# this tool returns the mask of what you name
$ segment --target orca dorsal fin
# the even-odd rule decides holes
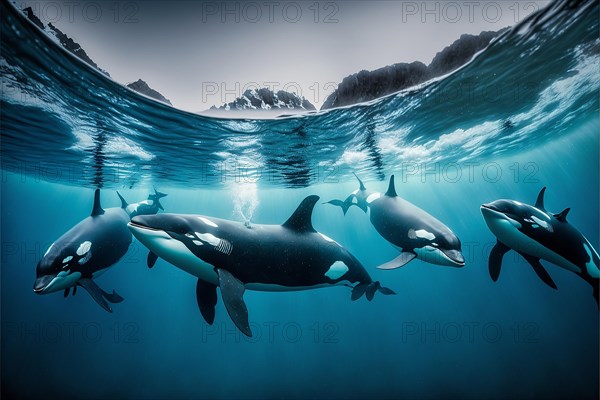
[[[127,201],[123,198],[121,194],[118,191],[116,192],[121,202],[121,208],[125,209],[128,205]]]
[[[91,214],[91,216],[95,216],[104,214],[105,213],[104,209],[102,209],[100,202],[100,189],[96,189],[95,191],[93,208]]]
[[[396,194],[394,179],[394,175],[391,175],[388,188],[386,194],[385,192],[385,196],[392,197],[397,197],[397,192]]]
[[[561,212],[557,214],[554,214],[554,217],[561,222],[567,222],[566,217],[570,210],[570,208],[566,208]]]
[[[540,191],[538,195],[536,200],[535,207],[543,211],[545,211],[544,202],[544,196],[546,189],[546,187],[543,187]]]
[[[360,178],[353,172],[353,174],[356,178],[358,180],[360,187],[359,185],[359,190],[361,191],[365,191],[366,189],[366,188]]]
[[[315,205],[318,200],[320,196],[312,195],[305,198],[300,204],[295,211],[289,218],[282,226],[289,229],[299,232],[316,232],[312,225],[312,213]]]

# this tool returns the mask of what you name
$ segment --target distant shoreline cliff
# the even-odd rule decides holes
[[[422,83],[430,79],[444,75],[453,71],[470,61],[476,53],[484,49],[491,41],[505,30],[496,31],[485,31],[477,35],[464,34],[449,46],[438,52],[428,67],[423,62],[401,63],[391,65],[371,71],[364,70],[344,78],[335,91],[327,97],[320,110],[324,110],[369,101]]]
[[[51,38],[67,50],[97,70],[109,77],[111,77],[109,73],[101,68],[90,58],[82,47],[76,42],[51,23],[46,27],[38,17],[34,13],[31,7],[27,7],[22,10],[29,20],[46,33]],[[149,86],[145,81],[138,79],[137,81],[127,84],[126,86],[138,92],[154,99],[170,105],[172,105],[170,101],[157,91],[149,87]]]

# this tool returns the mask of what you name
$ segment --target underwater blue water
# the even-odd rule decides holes
[[[558,2],[507,33],[463,69],[439,81],[367,104],[307,116],[269,120],[232,120],[208,118],[182,112],[140,96],[111,81],[69,56],[2,2],[1,197],[1,373],[3,398],[484,398],[599,398],[599,314],[589,285],[573,273],[545,263],[559,290],[544,285],[522,258],[508,253],[498,283],[491,282],[486,264],[495,239],[481,218],[480,204],[504,197],[532,204],[541,186],[547,186],[546,207],[554,213],[571,206],[569,220],[599,249],[599,77],[598,3],[589,1],[569,10],[569,2]],[[35,265],[53,241],[91,212],[94,187],[101,187],[103,207],[119,207],[117,188],[129,202],[144,200],[154,185],[169,196],[161,200],[167,212],[200,214],[256,223],[281,224],[307,194],[322,197],[313,214],[314,227],[346,247],[374,278],[398,293],[350,302],[350,288],[339,287],[288,293],[245,292],[254,338],[245,338],[234,326],[220,301],[214,326],[207,326],[198,311],[195,298],[196,279],[161,259],[151,271],[146,265],[146,251],[136,240],[122,260],[97,280],[104,290],[114,289],[126,299],[107,314],[82,290],[66,299],[60,294],[34,295]],[[395,271],[380,271],[374,267],[395,257],[399,253],[375,231],[364,212],[353,207],[344,218],[339,208],[320,203],[345,196],[358,187],[352,172],[362,177],[368,189],[384,192],[390,175],[395,173],[397,193],[440,219],[460,237],[467,265],[459,269],[432,265],[416,260]]]

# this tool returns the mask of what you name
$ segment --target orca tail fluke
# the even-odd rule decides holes
[[[154,195],[158,198],[166,197],[168,194],[160,192],[154,187],[153,188],[155,193]]]
[[[335,206],[339,206],[342,210],[345,216],[349,208],[349,204],[348,206],[345,201],[343,201],[336,199],[334,199],[324,203],[322,204],[330,204]]]
[[[371,301],[373,299],[375,292],[378,291],[384,295],[391,295],[396,294],[394,291],[386,287],[381,286],[380,281],[376,281],[368,283],[360,283],[353,288],[351,296],[351,300],[354,301],[366,294],[367,301]]]
[[[157,190],[154,186],[153,188],[155,193],[150,195],[149,194],[149,199],[153,201],[156,206],[160,209],[164,211],[164,209],[161,203],[160,204],[160,199],[167,196],[168,194],[157,191]]]
[[[344,201],[336,199],[331,200],[323,204],[331,204],[335,206],[339,206],[342,210],[345,216],[347,212],[350,207],[355,204],[353,200],[355,196],[354,194],[350,194]]]

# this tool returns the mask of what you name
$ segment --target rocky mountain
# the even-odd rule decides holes
[[[367,101],[381,97],[408,87],[414,86],[427,80],[427,66],[420,62],[414,62],[410,64],[406,63],[400,63],[385,67],[372,71],[363,70],[357,73],[344,78],[335,91],[327,97],[321,109],[329,109]]]
[[[275,92],[267,88],[261,88],[259,89],[250,89],[245,91],[242,96],[229,103],[226,103],[219,107],[214,106],[210,108],[209,113],[228,112],[232,111],[236,112],[243,111],[264,111],[288,112],[292,113],[302,111],[313,111],[317,109],[304,97],[299,97],[296,93],[292,93],[281,90]]]
[[[147,96],[170,105],[173,104],[159,92],[149,87],[147,83],[141,79],[138,79],[137,81],[127,84],[127,88],[128,87],[134,90]]]
[[[335,91],[327,97],[321,109],[330,109],[372,100],[416,85],[436,77],[444,75],[453,71],[470,61],[476,53],[484,49],[492,39],[504,31],[505,29],[498,31],[485,31],[477,35],[464,34],[449,46],[438,52],[428,67],[421,62],[405,63],[399,63],[372,71],[364,70],[344,78]]]
[[[428,73],[430,78],[444,75],[460,67],[470,61],[475,54],[487,47],[491,40],[506,30],[505,28],[499,31],[484,31],[477,35],[464,34],[449,46],[437,53],[428,67]]]
[[[74,41],[51,23],[46,27],[38,17],[34,13],[31,7],[24,8],[23,12],[28,18],[32,22],[41,29],[56,42],[73,54],[104,74],[110,77],[109,73],[99,67],[87,54],[78,43]]]
[[[29,20],[45,32],[49,37],[73,54],[105,75],[110,77],[109,73],[101,68],[91,59],[80,45],[65,34],[58,28],[51,23],[46,27],[38,17],[34,13],[31,7],[27,7],[22,10]],[[172,105],[170,101],[157,91],[149,87],[147,83],[140,79],[138,81],[128,84],[128,87],[138,92],[167,104]]]

